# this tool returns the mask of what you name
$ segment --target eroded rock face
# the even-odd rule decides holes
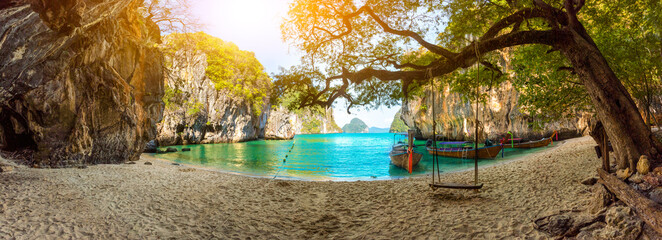
[[[159,146],[168,146],[173,145],[239,142],[254,140],[259,138],[272,139],[292,139],[295,134],[308,133],[323,133],[340,132],[333,119],[331,109],[327,109],[326,114],[315,114],[308,110],[303,110],[296,113],[290,111],[283,107],[271,108],[269,103],[265,103],[262,109],[254,109],[248,101],[223,89],[216,89],[214,82],[205,74],[208,64],[206,55],[198,51],[178,51],[172,61],[172,66],[166,69],[166,83],[168,103],[165,108],[163,121],[158,124],[158,135],[156,139]]]
[[[53,167],[83,164],[116,163],[137,159],[148,141],[156,136],[155,124],[161,120],[163,88],[162,56],[155,46],[160,42],[160,34],[155,24],[145,20],[138,11],[143,1],[135,0],[68,0],[64,1],[41,1],[32,5],[11,5],[0,10],[0,73],[0,124],[6,150],[35,149],[34,164]]]
[[[486,104],[479,104],[478,129],[480,141],[484,141],[486,137],[493,139],[500,139],[506,132],[511,131],[514,136],[533,140],[551,136],[554,130],[558,130],[561,138],[569,138],[588,134],[588,123],[591,115],[587,114],[575,118],[546,123],[536,121],[531,117],[521,112],[518,103],[519,94],[508,81],[504,83],[488,92],[489,98]],[[461,95],[456,93],[450,93],[450,88],[446,85],[443,91],[437,91],[434,95],[428,88],[422,98],[418,97],[403,103],[402,112],[402,118],[408,126],[417,129],[417,138],[431,138],[433,130],[432,122],[432,100],[435,99],[435,114],[437,135],[449,140],[472,140],[475,132],[475,103],[463,100]],[[486,89],[481,90],[485,93]]]
[[[342,131],[336,124],[333,118],[333,112],[331,108],[327,108],[324,112],[314,112],[307,109],[299,110],[295,112],[290,111],[284,107],[280,106],[270,110],[268,114],[268,119],[264,131],[264,138],[276,140],[291,139],[297,134],[315,134],[340,133]]]
[[[250,103],[239,97],[234,96],[225,90],[217,90],[213,82],[206,76],[207,60],[206,55],[199,53],[184,53],[180,56],[173,60],[172,67],[167,70],[166,79],[167,88],[176,91],[177,96],[173,97],[165,109],[163,121],[158,124],[158,133],[157,142],[162,146],[190,144],[236,142],[254,140],[259,137],[266,121],[266,115],[262,114],[257,115],[255,109],[251,108]]]
[[[270,140],[280,140],[291,139],[295,136],[297,129],[297,124],[298,119],[297,115],[288,111],[282,107],[280,107],[270,112],[267,122],[267,126],[265,129],[264,138]]]

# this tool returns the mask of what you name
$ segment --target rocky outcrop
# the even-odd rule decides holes
[[[597,222],[593,225],[583,228],[581,232],[577,235],[577,239],[609,239],[630,240],[639,239],[644,227],[643,221],[639,219],[635,213],[631,208],[622,206],[615,206],[606,210],[605,215],[605,222]]]
[[[531,139],[537,139],[551,135],[557,129],[561,138],[568,138],[588,134],[588,123],[590,119],[590,114],[582,114],[577,117],[548,122],[539,121],[521,111],[521,107],[518,103],[519,94],[508,81],[493,89],[487,93],[489,97],[486,104],[479,104],[478,129],[480,140],[501,138],[506,132],[511,131],[514,136]],[[437,135],[449,140],[472,140],[475,132],[475,103],[463,99],[460,94],[450,92],[450,87],[446,85],[443,91],[435,91],[434,96],[428,87],[424,92],[423,97],[416,97],[403,103],[402,118],[408,126],[417,129],[417,138],[430,138],[432,134],[432,99],[435,98],[435,114]],[[484,88],[483,93],[487,92]]]
[[[295,122],[296,130],[296,134],[318,134],[341,133],[342,130],[336,123],[333,116],[333,108],[328,107],[323,110],[319,109],[316,111],[308,109],[299,110],[299,112],[294,114],[298,116]]]
[[[270,140],[282,140],[291,139],[295,136],[297,129],[297,123],[296,125],[298,119],[297,115],[287,110],[282,107],[278,107],[270,112],[265,129],[264,138]]]
[[[291,139],[297,134],[315,134],[340,133],[342,131],[336,124],[333,118],[333,112],[331,108],[326,108],[325,111],[314,111],[307,109],[291,111],[282,106],[271,108],[265,128],[264,138],[276,140]]]
[[[158,135],[156,139],[160,146],[213,143],[238,142],[258,139],[263,130],[267,115],[263,114],[256,115],[250,104],[241,97],[237,97],[225,90],[217,90],[214,84],[206,74],[207,58],[205,54],[190,52],[181,52],[177,58],[172,59],[172,67],[167,70],[166,79],[166,106],[162,123],[158,123]]]
[[[0,12],[0,126],[5,149],[13,151],[29,148],[35,150],[33,164],[53,167],[83,164],[116,163],[137,159],[148,141],[156,136],[155,123],[161,120],[163,87],[162,55],[155,46],[160,42],[160,32],[155,24],[145,20],[139,10],[143,1],[135,0],[65,0],[61,1],[37,1],[32,5],[4,5]]]
[[[208,66],[206,54],[196,51],[181,51],[171,60],[171,65],[166,72],[166,106],[163,121],[158,124],[158,135],[156,139],[159,146],[194,144],[240,142],[254,140],[259,138],[272,139],[292,139],[295,134],[341,132],[333,120],[331,109],[327,109],[325,113],[319,113],[307,110],[290,111],[282,107],[270,107],[270,103],[265,103],[261,109],[255,109],[247,100],[224,89],[217,89],[214,83],[207,75],[206,70]]]
[[[351,123],[345,124],[342,128],[343,132],[346,133],[369,133],[369,127],[361,120],[357,118],[353,118],[350,122]]]

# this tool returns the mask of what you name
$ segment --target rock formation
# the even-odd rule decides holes
[[[159,146],[168,146],[173,145],[238,142],[254,140],[263,137],[267,139],[292,139],[295,134],[308,133],[322,133],[339,132],[339,128],[334,123],[330,108],[324,113],[315,113],[310,110],[301,110],[292,112],[282,107],[276,107],[272,108],[268,102],[264,103],[261,109],[255,109],[253,105],[243,97],[235,94],[226,89],[218,89],[207,74],[208,64],[207,55],[198,50],[177,51],[176,56],[169,60],[171,66],[166,69],[166,96],[164,100],[166,104],[163,121],[158,124],[158,135],[156,139]]]
[[[217,90],[214,84],[206,74],[206,69],[208,65],[206,55],[200,53],[180,52],[177,58],[172,59],[172,67],[167,69],[166,80],[166,107],[163,120],[158,126],[158,135],[156,139],[160,146],[188,144],[238,142],[258,139],[264,127],[266,115],[257,115],[248,102],[241,98],[235,96],[223,89]]]
[[[479,104],[479,137],[483,142],[486,137],[493,139],[501,138],[506,132],[511,131],[515,137],[534,139],[550,136],[554,130],[558,130],[561,138],[568,138],[588,134],[588,123],[590,118],[590,114],[584,114],[574,118],[548,122],[539,121],[522,112],[518,103],[519,94],[509,82],[505,82],[499,87],[487,92],[489,98],[486,104]],[[429,88],[423,92],[424,97],[416,97],[403,103],[402,112],[402,118],[408,126],[417,129],[417,138],[430,138],[432,134],[432,98],[435,98],[436,127],[437,135],[449,140],[472,140],[475,132],[475,103],[464,100],[460,94],[450,92],[449,86],[445,86],[444,91],[432,93]]]
[[[333,118],[333,113],[331,107],[322,112],[317,112],[307,109],[299,110],[292,112],[282,106],[279,106],[272,109],[269,113],[268,119],[264,131],[264,138],[274,140],[289,139],[293,138],[295,134],[313,134],[340,133],[342,131],[336,124]]]
[[[353,118],[350,122],[351,123],[345,124],[342,128],[343,132],[346,133],[369,133],[369,127],[361,120],[357,118]]]
[[[33,5],[15,4],[3,4],[0,13],[0,130],[4,150],[34,149],[33,164],[53,167],[83,164],[116,163],[137,159],[148,141],[156,136],[155,123],[161,120],[163,87],[162,54],[155,46],[160,42],[160,32],[153,22],[146,21],[139,11],[142,1],[136,0],[66,0],[62,1],[35,1]]]

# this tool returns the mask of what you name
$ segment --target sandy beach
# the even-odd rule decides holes
[[[507,163],[480,169],[480,179],[486,186],[479,192],[460,190],[431,190],[428,186],[431,180],[425,177],[383,181],[333,182],[287,181],[243,176],[172,165],[168,162],[148,160],[154,165],[145,165],[146,156],[134,164],[92,166],[84,169],[34,169],[20,166],[8,173],[0,173],[0,238],[33,239],[49,238],[190,239],[295,239],[322,238],[351,239],[399,239],[403,238],[466,239],[548,239],[546,235],[533,229],[533,219],[562,210],[586,208],[591,188],[583,185],[579,181],[595,175],[600,163],[593,150],[594,143],[590,136],[562,141],[558,145]],[[471,183],[473,171],[446,174],[441,177],[446,181]]]

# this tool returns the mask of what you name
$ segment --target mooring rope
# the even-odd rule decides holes
[[[292,145],[290,148],[288,152],[283,159],[282,163],[275,175],[273,176],[272,180],[275,179],[276,179],[280,172],[282,170],[286,163],[287,158],[288,158],[292,151],[295,145],[296,141],[294,139]]]

